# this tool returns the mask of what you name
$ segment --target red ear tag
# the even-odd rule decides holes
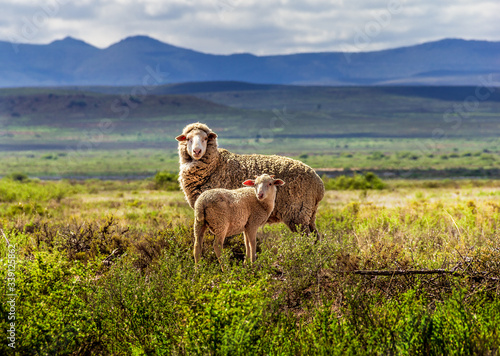
[[[243,185],[250,186],[254,186],[255,184],[256,183],[252,180],[247,180],[243,182]]]

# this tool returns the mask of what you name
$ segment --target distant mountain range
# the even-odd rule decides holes
[[[500,82],[500,42],[476,41],[449,39],[412,46],[371,52],[351,53],[333,52],[262,56],[249,54],[213,55],[173,46],[145,36],[137,36],[127,38],[105,49],[99,49],[79,40],[69,37],[46,45],[16,44],[0,41],[0,87],[57,86],[146,86],[146,90],[157,84],[212,81],[242,81],[252,83],[344,86],[349,85],[477,85],[489,77],[489,81]]]

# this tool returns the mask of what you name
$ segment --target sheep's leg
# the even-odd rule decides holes
[[[244,233],[245,242],[246,248],[246,260],[248,261],[255,262],[256,258],[256,237],[257,229],[253,228],[248,228]]]
[[[316,217],[316,210],[314,210],[311,216],[307,216],[303,214],[298,217],[292,218],[284,223],[289,227],[292,232],[298,232],[305,235],[310,236],[311,233],[315,233],[317,242],[320,238],[320,236],[315,223]]]
[[[313,214],[310,219],[309,222],[309,228],[311,232],[315,233],[316,237],[316,242],[320,241],[321,239],[321,237],[315,223],[316,218],[316,214],[317,210],[315,210],[314,210]],[[315,208],[317,209],[317,207]]]
[[[296,232],[298,232],[297,225],[294,220],[288,220],[290,221],[285,221],[285,223],[291,231],[295,233]]]
[[[316,241],[314,242],[317,242],[321,240],[321,235],[320,237],[319,231],[318,231],[314,221],[312,221],[311,223],[310,221],[309,228],[310,232],[314,233],[316,237]]]
[[[248,235],[245,231],[243,234],[244,238],[245,248],[245,252],[246,260],[248,260],[250,255],[251,249],[249,240]]]
[[[196,219],[195,221],[194,228],[194,232],[195,238],[193,254],[195,259],[195,264],[196,262],[197,264],[201,257],[202,251],[204,234],[205,234],[207,227],[207,225],[202,222],[201,222]]]
[[[292,219],[292,220],[286,222],[286,224],[292,232],[296,233],[294,232],[304,233],[308,235],[309,233],[309,224],[304,224],[304,222],[300,221],[301,222]]]

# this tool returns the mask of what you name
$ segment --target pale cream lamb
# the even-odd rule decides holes
[[[213,189],[203,192],[196,201],[194,209],[195,213],[194,231],[195,241],[193,254],[196,263],[200,260],[204,235],[208,228],[215,235],[214,244],[214,249],[219,262],[225,237],[238,234],[243,232],[246,250],[246,260],[254,262],[256,258],[256,236],[258,228],[266,223],[275,205],[277,187],[286,184],[282,181],[264,173],[254,180],[247,180],[242,184],[250,187],[231,190],[225,189]]]

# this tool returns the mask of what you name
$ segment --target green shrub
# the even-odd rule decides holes
[[[396,152],[396,157],[399,159],[406,159],[410,158],[413,154],[412,152],[406,151]]]
[[[261,339],[264,334],[263,326],[265,305],[269,302],[264,281],[251,285],[233,280],[229,282],[224,282],[215,288],[196,296],[187,303],[181,303],[181,317],[185,320],[183,340],[185,344],[185,349],[188,354],[235,355],[240,354],[258,354],[262,351]]]
[[[99,350],[91,340],[96,340],[95,327],[89,308],[83,298],[85,286],[84,281],[89,277],[90,265],[86,267],[78,262],[70,263],[60,253],[35,252],[30,259],[22,259],[19,255],[16,270],[16,335],[16,354],[68,354],[89,352],[88,348]],[[5,340],[4,333],[6,329],[6,318],[2,318],[0,322],[2,340]],[[0,346],[0,354],[9,354],[5,341]],[[2,268],[1,279],[5,280]],[[1,315],[6,315],[2,309]],[[15,242],[16,238],[11,237]]]
[[[178,175],[174,173],[168,172],[157,172],[154,178],[154,183],[155,189],[160,190],[174,191],[180,189],[178,182]]]
[[[376,190],[384,189],[386,186],[384,182],[375,174],[371,172],[367,172],[361,175],[355,174],[351,177],[343,175],[335,178],[329,178],[325,176],[323,178],[326,190],[355,190],[378,189]]]
[[[492,154],[484,153],[482,155],[481,153],[480,159],[486,161],[494,161],[495,159],[495,158]]]
[[[32,203],[40,204],[43,202],[47,202],[52,200],[59,201],[66,196],[74,194],[82,190],[82,186],[71,185],[68,181],[48,182],[42,182],[30,179],[26,180],[21,176],[20,180],[13,180],[9,178],[0,179],[0,202]]]
[[[488,316],[492,308],[499,305],[498,301],[489,302],[482,306],[479,301],[474,303],[474,315],[465,305],[463,292],[458,288],[442,302],[436,304],[434,308],[429,307],[430,302],[426,294],[420,294],[415,290],[410,290],[393,299],[386,299],[381,295],[370,296],[358,288],[345,295],[345,306],[341,312],[345,316],[340,318],[332,311],[328,304],[318,309],[311,323],[303,327],[311,341],[304,343],[308,348],[307,354],[315,353],[326,354],[389,354],[413,355],[430,354],[434,355],[453,354],[488,354],[498,347],[500,339],[492,323],[500,316],[499,310]]]
[[[368,157],[368,159],[373,160],[381,160],[387,158],[387,157],[384,153],[377,151],[373,152]]]
[[[57,156],[53,154],[47,153],[49,154],[45,154],[40,157],[43,159],[49,160],[53,159],[57,159]]]
[[[21,182],[25,182],[29,181],[29,178],[27,174],[23,173],[12,173],[10,174],[5,176],[4,178],[7,179],[14,181]]]

